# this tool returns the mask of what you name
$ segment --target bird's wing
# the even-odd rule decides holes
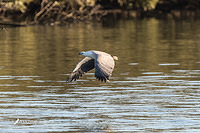
[[[86,57],[82,59],[76,66],[68,78],[67,77],[67,82],[70,82],[74,80],[75,82],[78,78],[79,80],[79,77],[82,77],[84,73],[89,71],[94,68],[94,59],[93,59],[89,57]]]
[[[113,68],[114,70],[114,64],[115,66],[113,58],[108,54],[99,54],[101,55],[97,55],[97,57],[95,61],[95,77],[100,80],[102,81],[109,82],[109,78],[112,74]]]

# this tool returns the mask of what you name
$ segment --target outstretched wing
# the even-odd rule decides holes
[[[95,77],[98,79],[102,81],[109,82],[109,79],[112,74],[113,68],[114,70],[114,64],[115,66],[113,58],[109,55],[107,54],[103,54],[105,55],[98,55],[96,60],[95,63]]]
[[[82,77],[84,73],[89,71],[94,68],[94,59],[93,59],[89,57],[86,57],[82,59],[76,66],[73,71],[67,79],[67,82],[70,82],[75,81],[81,77]]]

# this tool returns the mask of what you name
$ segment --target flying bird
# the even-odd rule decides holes
[[[70,82],[75,81],[81,77],[83,76],[83,74],[95,68],[95,77],[102,82],[105,81],[105,82],[109,82],[109,79],[112,74],[112,72],[114,68],[115,64],[114,60],[118,60],[118,58],[117,56],[113,56],[107,53],[99,51],[91,50],[93,51],[81,52],[78,54],[81,55],[85,56],[75,67],[71,74],[70,75],[67,79],[67,82]]]

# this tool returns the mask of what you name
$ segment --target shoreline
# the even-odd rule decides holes
[[[200,9],[196,8],[197,9],[188,9],[182,8],[178,9],[167,7],[167,5],[159,4],[154,8],[156,9],[149,10],[137,9],[107,8],[106,8],[99,4],[92,6],[88,6],[78,7],[75,9],[64,9],[67,7],[63,5],[56,1],[52,2],[49,2],[44,5],[41,4],[43,3],[37,3],[33,2],[28,4],[26,10],[22,11],[15,8],[6,8],[2,6],[0,6],[0,25],[15,26],[38,25],[36,24],[45,25],[64,25],[73,23],[86,22],[100,22],[104,20],[105,19],[125,19],[123,20],[130,19],[152,18],[163,19],[169,19],[182,20],[186,19],[191,20],[196,20],[200,18]]]

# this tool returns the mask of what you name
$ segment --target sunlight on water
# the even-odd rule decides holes
[[[198,132],[200,128],[200,60],[199,52],[200,48],[199,42],[200,32],[199,23],[191,24],[185,21],[181,22],[171,21],[167,22],[162,20],[148,19],[150,20],[124,21],[119,21],[111,27],[105,27],[100,24],[79,24],[68,27],[59,27],[37,26],[14,28],[8,28],[7,34],[0,30],[0,54],[1,58],[0,63],[0,104],[1,108],[0,113],[0,126],[1,132],[189,132]],[[75,66],[83,57],[77,54],[81,51],[91,50],[92,49],[100,50],[119,56],[119,61],[114,62],[116,65],[112,76],[109,83],[103,83],[96,80],[94,76],[94,70],[86,74],[82,78],[77,81],[69,83],[65,81]]]
[[[178,63],[163,63],[158,65],[163,66],[174,65],[181,65]]]

